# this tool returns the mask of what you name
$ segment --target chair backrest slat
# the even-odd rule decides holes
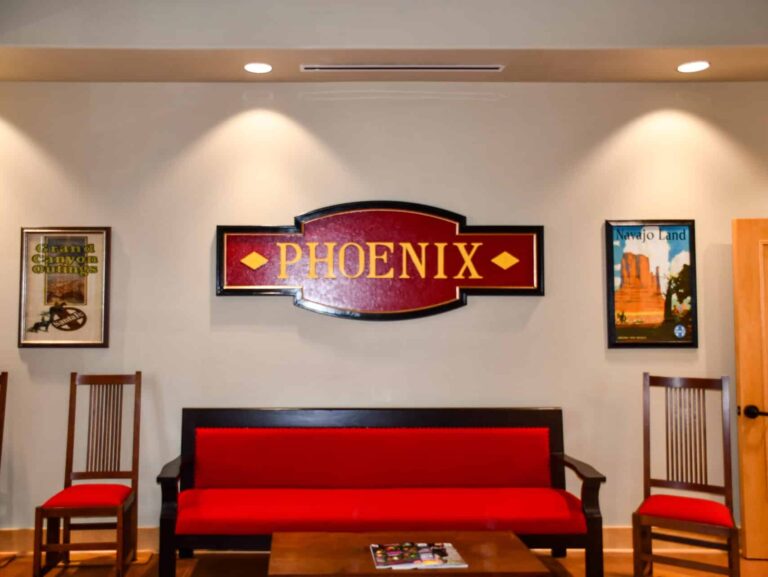
[[[138,462],[141,380],[141,372],[128,375],[80,375],[72,372],[70,386],[70,402],[65,486],[69,486],[73,480],[108,478],[130,478],[135,489],[138,479]],[[85,471],[74,471],[74,451],[78,387],[88,387],[87,406],[87,429],[85,439]],[[122,461],[124,394],[126,386],[134,386],[133,424],[130,468],[126,470],[122,469]]]
[[[665,388],[666,426],[666,470],[667,480],[684,483],[708,485],[708,467],[706,433],[707,416],[706,412],[705,393],[704,389]]]
[[[718,379],[685,378],[652,376],[646,373],[644,377],[644,436],[644,496],[649,497],[651,487],[674,488],[724,495],[729,506],[732,502],[730,447],[729,379],[725,377]],[[707,391],[719,392],[722,397],[722,410],[724,473],[724,484],[712,484],[709,478],[709,459],[707,435]],[[651,391],[654,387],[664,389],[664,413],[666,456],[665,479],[651,476],[651,419],[650,415]]]
[[[86,451],[86,471],[95,472],[118,471],[120,467],[121,459],[122,420],[123,404],[123,385],[116,384],[100,385],[90,385],[88,432],[88,439]]]

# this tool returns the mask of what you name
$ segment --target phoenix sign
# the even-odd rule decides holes
[[[292,295],[297,306],[324,314],[357,319],[384,320],[411,318],[435,314],[465,305],[468,295],[543,295],[543,226],[467,226],[465,216],[429,206],[388,201],[374,201],[331,206],[296,217],[294,226],[217,226],[217,295]]]

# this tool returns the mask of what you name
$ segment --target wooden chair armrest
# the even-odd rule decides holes
[[[599,492],[601,484],[606,482],[606,477],[590,465],[567,455],[562,455],[560,458],[564,466],[573,471],[582,482],[581,493],[581,497],[584,513],[588,516],[601,516],[599,504]]]
[[[585,482],[591,482],[604,483],[606,479],[605,475],[601,474],[592,466],[584,462],[564,454],[562,457],[563,465],[575,472],[579,479]]]

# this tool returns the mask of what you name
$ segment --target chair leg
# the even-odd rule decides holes
[[[194,558],[194,550],[189,548],[179,548],[179,550],[178,555],[180,559],[189,559]]]
[[[566,547],[552,547],[551,550],[551,556],[554,558],[562,558],[566,557],[567,553],[567,551]]]
[[[132,562],[136,560],[138,549],[138,500],[135,500],[131,507],[131,520],[130,527],[131,549],[130,561]]]
[[[587,518],[587,545],[585,553],[585,573],[586,577],[604,577],[604,571],[603,544],[602,521],[601,517]]]
[[[124,522],[126,526],[124,533],[125,546],[124,551],[126,558],[126,563],[130,563],[135,560],[137,547],[136,542],[136,534],[134,530],[136,515],[135,502],[125,510]]]
[[[642,552],[641,528],[636,514],[633,514],[632,523],[633,556],[633,577],[643,577],[643,563],[641,559]]]
[[[635,513],[632,518],[633,536],[633,573],[634,577],[647,577],[652,575],[653,569],[652,561],[641,558],[652,553],[652,548],[650,534],[650,528],[643,526],[639,519],[639,515]]]
[[[160,525],[159,558],[159,577],[175,577],[176,573],[176,556],[175,533],[175,517],[164,518],[161,514]]]
[[[46,545],[56,545],[60,543],[60,518],[56,517],[48,517],[46,524]],[[56,566],[62,560],[62,554],[59,552],[54,552],[47,550],[45,557],[45,563],[43,567],[43,573],[44,573]]]
[[[653,576],[654,564],[651,558],[653,554],[653,550],[651,532],[651,526],[643,526],[641,529],[641,533],[642,549],[649,558],[645,563],[645,576]]]
[[[117,533],[116,544],[117,548],[116,553],[116,577],[123,577],[125,570],[125,544],[126,535],[125,526],[125,515],[123,509],[119,508],[117,512]]]
[[[34,544],[33,542],[33,577],[42,577],[42,547],[43,517],[41,508],[37,507],[35,511]]]
[[[124,520],[125,528],[123,534],[123,562],[127,565],[131,563],[133,554],[132,537],[133,536],[132,529],[132,515],[133,509],[131,505],[129,508],[124,511]]]
[[[69,544],[71,540],[71,518],[63,518],[62,541],[63,544]],[[64,564],[69,564],[70,560],[70,551],[66,550],[61,553],[61,559]]]
[[[729,577],[740,577],[740,558],[739,535],[738,529],[734,528],[731,532],[728,538],[728,548],[729,546],[728,555]]]

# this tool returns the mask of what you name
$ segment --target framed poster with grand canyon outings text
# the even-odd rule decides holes
[[[657,347],[674,348],[698,346],[694,220],[646,220],[642,221],[606,221],[605,229],[606,241],[608,324],[608,348],[629,347]]]
[[[111,231],[110,227],[47,227],[43,228],[23,228],[21,234],[21,273],[20,284],[19,347],[108,347],[110,241]]]

